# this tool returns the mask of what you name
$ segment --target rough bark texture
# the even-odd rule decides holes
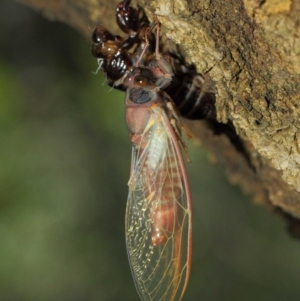
[[[285,212],[295,217],[300,218],[300,131],[300,127],[298,99],[300,99],[300,43],[299,28],[300,2],[287,0],[229,0],[225,2],[217,0],[139,0],[131,3],[142,6],[151,21],[155,12],[162,24],[162,38],[180,45],[190,60],[196,65],[199,72],[209,77],[216,93],[217,122],[198,121],[187,123],[192,132],[209,150],[215,160],[222,164],[231,181],[240,185],[246,193],[254,195],[256,201],[279,207]],[[113,32],[118,32],[114,15],[115,7],[119,0],[20,0],[20,2],[39,10],[47,17],[65,22],[89,37],[94,26],[101,22]]]

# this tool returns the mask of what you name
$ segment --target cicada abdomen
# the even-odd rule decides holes
[[[190,271],[191,255],[191,196],[186,171],[179,143],[181,141],[179,120],[168,96],[162,89],[170,83],[171,77],[161,78],[157,85],[157,75],[148,67],[135,67],[126,77],[123,84],[127,87],[126,106],[126,120],[133,145],[133,153],[126,216],[126,237],[129,260],[136,286],[142,300],[178,301],[182,297],[187,285]]]

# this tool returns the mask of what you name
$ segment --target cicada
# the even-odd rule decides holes
[[[129,188],[126,215],[126,239],[128,256],[135,284],[140,296],[143,301],[177,301],[181,299],[187,286],[190,272],[192,247],[191,232],[192,205],[188,178],[181,149],[184,144],[181,137],[182,126],[172,101],[164,89],[172,80],[170,63],[162,58],[155,61],[150,62],[148,66],[136,66],[129,72],[124,80],[123,85],[127,88],[125,104],[126,108],[126,120],[133,147],[130,179],[128,184]]]
[[[158,19],[150,26],[142,9],[135,9],[130,6],[131,0],[123,0],[116,8],[116,19],[120,29],[128,35],[124,38],[112,34],[100,25],[94,30],[92,50],[93,55],[98,58],[99,66],[104,72],[111,86],[117,89],[126,91],[126,121],[132,143],[132,153],[130,178],[128,183],[129,189],[126,213],[126,242],[129,261],[136,287],[140,296],[143,301],[180,301],[187,287],[191,266],[192,241],[191,236],[192,204],[188,178],[181,149],[186,149],[180,133],[184,130],[176,110],[190,119],[203,118],[205,114],[203,107],[210,107],[210,103],[205,96],[202,78],[193,66],[188,66],[178,57],[169,53],[159,54],[159,24]],[[156,27],[156,38],[151,32]]]

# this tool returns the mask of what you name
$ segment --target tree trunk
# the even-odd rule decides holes
[[[162,40],[180,45],[189,60],[196,65],[198,72],[209,78],[216,95],[217,122],[207,121],[187,121],[188,128],[209,150],[214,160],[222,164],[230,180],[240,185],[245,192],[253,195],[256,201],[278,207],[286,213],[300,219],[300,134],[297,130],[300,126],[298,100],[300,96],[300,45],[299,28],[300,2],[287,0],[230,0],[225,2],[218,0],[140,0],[131,2],[133,6],[140,5],[144,9],[150,21],[155,13],[162,24]],[[89,38],[95,26],[101,23],[113,33],[120,33],[115,20],[115,6],[121,0],[71,0],[20,0],[20,2],[40,11],[49,19],[65,22]]]

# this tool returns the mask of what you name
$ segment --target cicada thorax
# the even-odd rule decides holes
[[[140,140],[139,136],[144,134],[146,127],[152,115],[153,110],[150,110],[151,107],[159,106],[166,109],[166,96],[162,89],[169,84],[171,77],[162,75],[164,74],[163,70],[154,72],[155,68],[153,67],[134,67],[132,71],[128,73],[123,82],[124,87],[127,88],[125,101],[126,109],[126,122],[131,135],[133,144],[136,145],[136,140]]]
[[[150,107],[159,104],[164,105],[163,101],[160,97],[160,93],[155,86],[155,79],[150,69],[145,67],[134,67],[132,71],[128,73],[123,83],[124,87],[127,88],[126,96],[125,100],[126,110],[125,116],[128,129],[131,136],[131,140],[134,146],[143,149],[147,143],[147,139],[143,139],[145,136],[145,130],[152,114]]]

